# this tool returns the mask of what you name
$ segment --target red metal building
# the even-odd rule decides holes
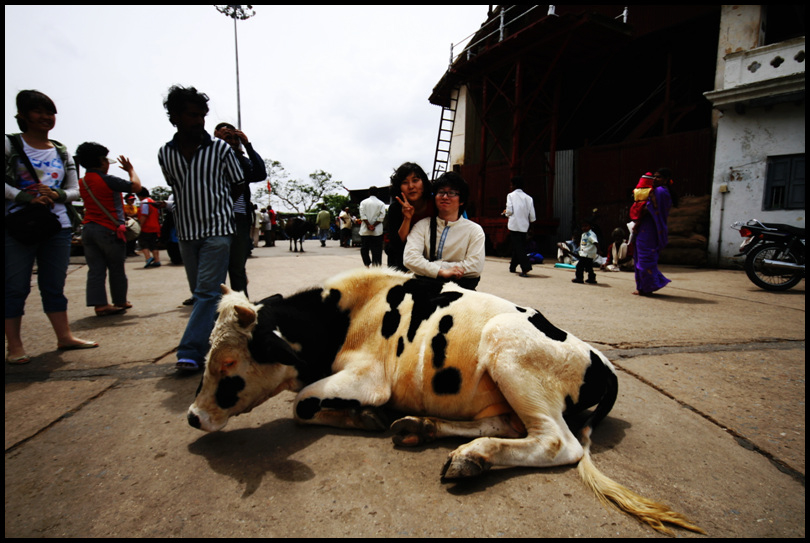
[[[471,185],[470,214],[485,227],[493,250],[500,252],[506,235],[505,220],[501,216],[512,175],[523,175],[528,193],[534,197],[538,219],[533,231],[541,249],[550,252],[554,242],[571,235],[572,223],[591,215],[594,207],[603,233],[626,223],[631,193],[641,173],[666,165],[673,170],[680,194],[706,195],[711,188],[713,147],[711,105],[702,95],[713,88],[717,52],[720,6],[496,6],[435,87],[430,102],[455,111],[457,99],[464,102],[465,117],[455,119],[456,131],[464,132],[463,149],[453,149],[453,155],[463,157],[458,163],[437,151],[437,170],[457,168]]]

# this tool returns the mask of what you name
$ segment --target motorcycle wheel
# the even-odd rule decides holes
[[[776,244],[765,244],[753,249],[748,255],[745,262],[746,274],[755,285],[765,290],[778,291],[788,290],[796,285],[802,280],[803,276],[802,272],[792,272],[780,270],[771,270],[766,268],[763,262],[765,260],[777,260],[799,264],[798,260],[792,252],[786,251],[783,246]]]

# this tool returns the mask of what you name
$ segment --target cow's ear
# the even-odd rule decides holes
[[[243,328],[247,328],[255,322],[256,318],[256,312],[252,308],[241,306],[235,306],[234,309],[236,313],[237,318],[239,325]]]

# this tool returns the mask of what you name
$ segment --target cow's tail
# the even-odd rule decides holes
[[[579,473],[584,482],[588,485],[605,505],[611,504],[641,521],[649,525],[657,531],[672,535],[671,531],[665,524],[675,525],[696,532],[705,534],[704,530],[693,524],[683,515],[670,510],[666,505],[652,501],[639,495],[609,478],[599,471],[592,462],[590,454],[590,440],[591,426],[586,426],[583,431],[583,444],[584,454],[577,467]]]

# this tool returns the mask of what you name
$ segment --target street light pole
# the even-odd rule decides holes
[[[237,27],[237,20],[245,20],[256,14],[251,5],[244,6],[240,5],[215,5],[216,9],[220,12],[233,19],[234,23],[235,56],[236,74],[237,104],[237,128],[241,130],[241,106],[240,93],[239,70],[238,44]]]

